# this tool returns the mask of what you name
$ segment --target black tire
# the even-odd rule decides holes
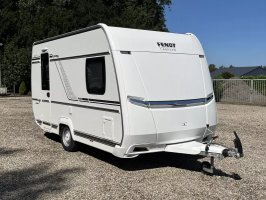
[[[76,151],[77,147],[77,145],[75,141],[73,140],[70,129],[68,128],[70,127],[64,126],[61,128],[60,135],[61,139],[61,143],[64,149],[69,152],[73,152]]]

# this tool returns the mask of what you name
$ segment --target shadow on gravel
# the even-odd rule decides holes
[[[235,180],[241,180],[242,179],[239,174],[235,173],[228,174],[219,169],[215,169],[214,171],[214,175],[217,176],[226,177],[231,178]]]
[[[139,155],[138,157],[130,159],[124,159],[118,158],[104,151],[83,144],[79,144],[79,151],[94,157],[104,162],[108,163],[126,171],[135,171],[148,169],[152,169],[164,167],[174,167],[178,168],[192,171],[201,172],[201,162],[202,156],[196,156],[173,153],[162,152],[147,154]],[[218,176],[232,178],[236,180],[240,180],[242,178],[238,174],[232,173],[234,174],[228,174],[219,169],[215,169],[214,176]],[[49,133],[45,133],[46,137],[56,142],[60,142],[60,137],[57,135]]]
[[[49,193],[49,194],[53,193],[57,193],[62,191],[68,189],[68,183],[67,176],[70,174],[74,174],[82,169],[77,168],[65,169],[58,171],[53,172],[49,172],[49,164],[45,163],[45,164],[42,163],[28,168],[13,170],[12,171],[0,172],[0,199],[8,199],[12,200],[25,199],[38,199],[42,194]]]
[[[4,148],[0,148],[0,156],[8,156],[19,153],[25,150],[23,149],[12,149]]]
[[[46,132],[45,131],[44,136],[51,140],[56,141],[54,142],[59,142],[60,144],[61,140],[60,142],[60,137],[58,135],[51,133]]]

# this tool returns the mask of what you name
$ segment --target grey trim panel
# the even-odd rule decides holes
[[[66,105],[71,106],[84,108],[97,110],[109,112],[119,113],[120,111],[118,110],[106,108],[96,107],[84,105],[81,105],[69,103],[55,101],[51,101],[51,103],[63,105]]]
[[[51,62],[56,61],[75,59],[85,58],[86,56],[86,58],[100,56],[110,55],[110,52],[103,52],[99,53],[89,54],[81,55],[73,56],[60,58],[56,58],[50,59]]]
[[[60,35],[49,38],[35,42],[34,43],[33,45],[36,45],[51,41],[56,40],[62,38],[63,38],[74,35],[82,33],[93,30],[97,29],[102,28],[100,25],[96,25],[94,26],[88,27],[74,31],[70,32]]]
[[[140,98],[136,97],[128,97],[129,101],[133,104],[149,108],[168,108],[181,107],[185,107],[201,105],[207,104],[209,102],[213,99],[213,94],[209,95],[205,98],[193,99],[182,100],[168,101],[145,101]]]
[[[74,135],[88,139],[94,142],[94,141],[97,142],[110,146],[115,147],[113,146],[119,145],[119,144],[113,141],[105,139],[91,135],[87,133],[82,132],[75,130],[74,131]]]

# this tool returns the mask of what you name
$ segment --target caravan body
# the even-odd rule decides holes
[[[61,135],[64,126],[69,129],[68,139],[89,145],[111,153],[116,156],[124,158],[129,157],[134,157],[140,154],[163,151],[173,151],[181,153],[199,154],[196,152],[184,152],[175,144],[183,144],[204,143],[210,140],[217,123],[216,114],[216,108],[211,79],[205,55],[201,45],[197,38],[192,34],[180,34],[111,27],[101,24],[83,29],[40,41],[34,43],[32,53],[32,93],[33,109],[36,122],[43,130]]]

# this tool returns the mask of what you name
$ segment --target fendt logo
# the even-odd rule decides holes
[[[158,47],[162,50],[165,51],[176,51],[175,43],[169,43],[161,42],[157,42]]]

